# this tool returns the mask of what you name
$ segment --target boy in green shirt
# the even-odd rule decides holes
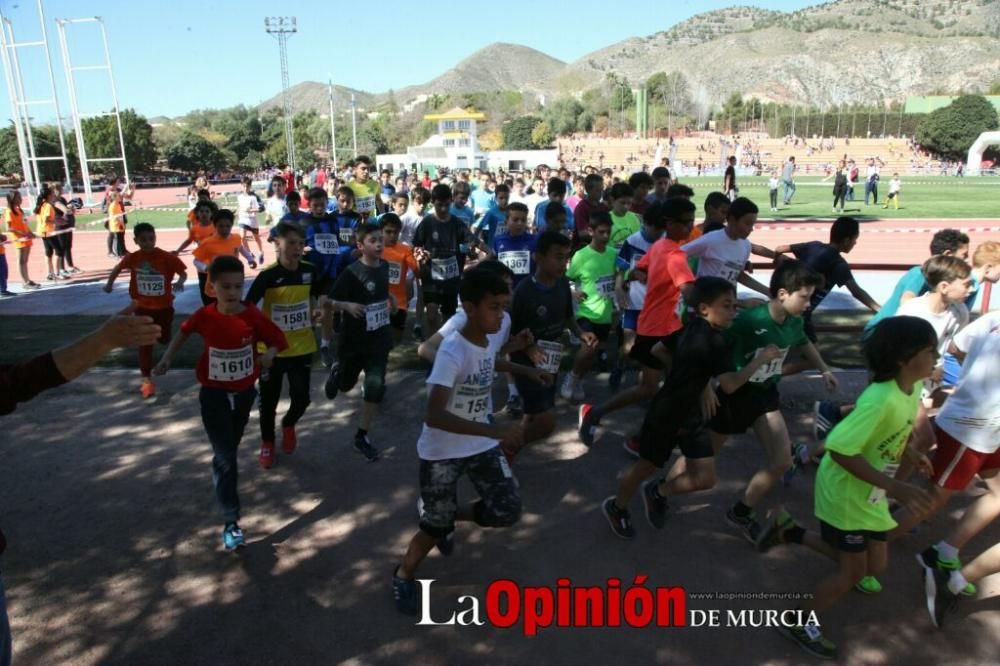
[[[614,295],[617,252],[607,246],[612,228],[608,214],[600,213],[591,216],[589,226],[591,242],[574,254],[566,274],[567,278],[574,284],[574,296],[579,304],[576,313],[577,322],[581,330],[593,332],[599,342],[598,346],[581,345],[576,354],[572,371],[566,375],[560,391],[562,397],[568,401],[582,402],[585,398],[582,382],[583,377],[589,370],[599,350],[604,348],[610,333],[614,308]]]
[[[815,513],[820,522],[820,534],[807,532],[782,511],[763,535],[761,544],[766,548],[777,543],[801,543],[838,561],[838,571],[818,583],[811,599],[798,608],[800,625],[778,627],[785,636],[813,655],[829,659],[837,658],[836,646],[822,635],[816,614],[829,608],[866,577],[884,572],[888,562],[887,536],[896,523],[889,511],[887,496],[891,496],[915,514],[922,514],[931,508],[931,496],[921,488],[893,478],[903,459],[928,474],[933,470],[927,458],[909,441],[912,430],[922,428],[927,416],[920,403],[921,382],[932,373],[938,356],[936,335],[930,323],[916,317],[898,316],[881,321],[863,343],[863,352],[872,374],[872,382],[861,395],[854,411],[835,427],[827,439],[827,452],[817,472],[815,491]]]
[[[823,282],[822,277],[800,262],[788,259],[774,271],[769,284],[770,299],[767,303],[742,311],[726,334],[735,367],[738,371],[770,345],[778,346],[782,354],[757,370],[747,383],[734,393],[718,395],[718,408],[711,424],[715,452],[719,451],[729,435],[744,433],[750,426],[767,453],[767,464],[756,472],[750,480],[740,500],[728,510],[726,516],[729,522],[740,529],[751,543],[757,544],[763,529],[756,519],[755,509],[791,466],[791,442],[780,408],[778,388],[784,361],[791,348],[799,351],[812,366],[820,370],[829,389],[836,390],[837,380],[805,334],[801,315],[809,306],[813,290]]]
[[[610,244],[617,250],[621,248],[627,238],[641,229],[641,221],[638,215],[629,209],[633,199],[633,188],[626,183],[616,183],[611,189],[610,193],[611,207],[610,215],[611,223]]]

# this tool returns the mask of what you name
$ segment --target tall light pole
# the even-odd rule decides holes
[[[357,158],[357,142],[356,119],[356,100],[355,95],[353,92],[351,95],[352,119],[352,135],[353,157]]]
[[[334,111],[334,89],[332,83],[332,78],[328,79],[329,93],[330,135],[331,133],[331,146],[330,155],[334,172],[337,167],[336,152],[335,118]]]
[[[291,99],[289,92],[289,78],[287,60],[287,40],[289,35],[297,32],[296,17],[265,17],[265,31],[276,38],[278,42],[282,85],[282,98],[285,126],[285,132],[288,164],[294,173],[296,169]]]

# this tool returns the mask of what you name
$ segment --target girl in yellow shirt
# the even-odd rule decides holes
[[[34,211],[36,218],[36,235],[42,237],[48,270],[47,281],[54,281],[67,279],[70,275],[65,266],[64,251],[60,236],[56,234],[56,212],[53,204],[57,195],[56,190],[46,185],[41,191],[37,199]],[[56,258],[55,267],[53,261],[53,254]]]

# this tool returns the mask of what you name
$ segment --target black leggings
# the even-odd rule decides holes
[[[841,209],[844,205],[844,198],[846,194],[846,188],[842,188],[840,189],[834,189],[834,193],[833,208],[837,208],[839,202]]]
[[[125,247],[125,232],[109,232],[107,241],[108,247],[108,253],[116,256],[120,258],[124,256],[126,252]]]
[[[262,440],[275,442],[275,431],[276,409],[282,393],[283,378],[287,375],[291,402],[290,407],[281,422],[282,427],[294,426],[303,415],[310,403],[311,354],[275,359],[271,368],[262,375],[260,383],[260,426]]]
[[[43,243],[45,255],[47,257],[52,257],[54,255],[58,257],[64,257],[64,247],[62,241],[62,235],[58,236],[53,236],[43,237]]]

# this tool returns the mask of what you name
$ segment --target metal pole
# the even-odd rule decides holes
[[[793,106],[792,122],[791,127],[791,134],[795,136],[795,125],[797,106]]]
[[[282,84],[282,97],[286,144],[286,154],[289,166],[294,173],[296,169],[295,158],[294,133],[291,98],[289,94],[289,80],[287,60],[287,39],[290,34],[297,32],[296,17],[265,17],[265,31],[277,39],[279,46],[279,55]]]
[[[867,133],[866,137],[870,137],[871,131],[872,109],[871,105],[870,107],[869,105],[868,124],[867,129]]]
[[[900,137],[902,137],[902,133],[901,128],[905,106],[905,101],[901,105],[899,123],[897,134]]]
[[[354,92],[351,95],[352,119],[352,135],[353,155],[356,159],[358,153],[357,148],[356,106],[356,98]]]
[[[329,103],[330,123],[331,145],[330,155],[334,171],[336,171],[337,166],[336,155],[336,141],[335,126],[334,103],[334,90],[331,77],[328,81],[329,85]]]
[[[100,27],[102,36],[107,68],[108,73],[111,85],[111,90],[115,116],[122,155],[123,173],[126,185],[130,185],[130,180],[125,150],[125,146],[115,82],[112,67],[106,31],[105,26],[102,19],[98,18],[97,21]]]
[[[13,31],[12,23],[7,19],[6,28],[9,32],[11,47],[11,57],[13,65],[14,81],[18,94],[17,103],[25,134],[28,151],[29,171],[26,175],[26,180],[32,181],[36,192],[41,190],[42,184],[38,167],[36,150],[34,145],[33,134],[31,127],[31,120],[26,102],[26,96],[23,77],[15,45],[16,41]],[[30,189],[32,184],[28,183]]]
[[[78,147],[78,153],[80,161],[81,174],[86,204],[93,204],[93,197],[86,150],[83,135],[72,68],[66,32],[67,21],[62,19],[56,19],[60,48],[64,64],[68,90],[70,95],[71,117]]]
[[[48,48],[48,38],[42,0],[38,0],[37,3],[41,29],[42,40],[45,44],[45,54],[49,80],[52,97],[56,112],[58,137],[64,169],[66,191],[71,194],[72,190],[71,177],[63,132],[64,131],[62,115],[55,86],[55,78],[51,59]]]
[[[7,26],[9,22],[5,17],[0,24],[0,50],[11,108],[12,120],[14,124],[15,132],[23,174],[23,184],[28,187],[30,193],[33,189],[33,175],[31,171],[31,163],[28,158],[28,148],[25,137],[19,105],[17,103],[18,97],[13,68],[8,50],[7,40]]]

